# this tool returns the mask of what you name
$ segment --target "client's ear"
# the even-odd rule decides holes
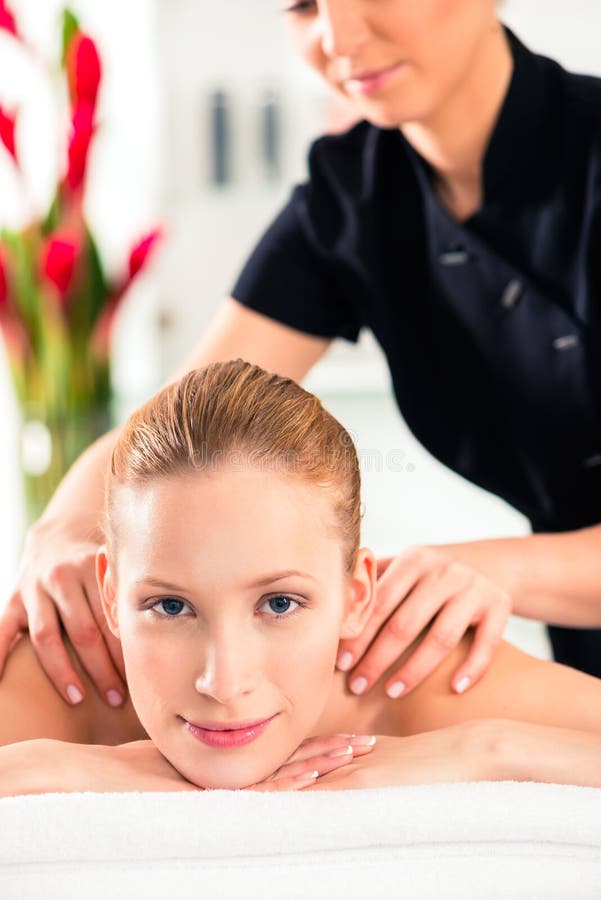
[[[359,548],[352,576],[350,576],[349,591],[345,614],[341,624],[340,639],[351,639],[357,637],[362,631],[372,611],[376,595],[377,565],[374,553],[368,548]]]
[[[117,607],[116,590],[113,582],[112,571],[109,560],[107,547],[104,545],[99,547],[96,554],[96,576],[104,614],[109,628],[112,634],[118,639],[120,638],[118,626]]]

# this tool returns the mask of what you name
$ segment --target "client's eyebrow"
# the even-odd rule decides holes
[[[297,576],[308,579],[315,582],[317,579],[308,573],[297,570],[285,570],[278,572],[270,573],[247,585],[247,587],[257,587],[264,586],[291,576]]]
[[[296,576],[308,579],[315,582],[317,579],[308,573],[291,569],[267,574],[259,579],[246,585],[247,588],[258,587],[264,586],[289,577]],[[167,590],[183,593],[188,592],[188,588],[177,585],[152,576],[143,576],[134,581],[135,586],[144,585],[148,585]]]
[[[169,590],[181,592],[188,592],[187,588],[176,585],[151,576],[142,576],[134,581],[134,586],[144,585],[148,585]]]

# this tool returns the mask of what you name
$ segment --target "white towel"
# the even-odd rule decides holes
[[[393,898],[451,900],[601,900],[601,789],[509,781],[408,786],[349,791],[264,793],[220,790],[192,793],[49,794],[0,799],[0,899],[9,900],[152,900],[242,897],[246,900],[278,898],[343,898],[347,900]]]

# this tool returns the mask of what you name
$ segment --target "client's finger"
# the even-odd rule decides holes
[[[309,759],[347,745],[351,742],[351,738],[356,737],[355,735],[343,733],[325,736],[317,736],[308,738],[300,744],[296,751],[286,760],[286,764],[298,761]]]
[[[279,780],[300,775],[304,772],[316,770],[323,775],[350,762],[355,758],[366,754],[372,751],[375,745],[375,737],[363,735],[359,738],[349,739],[347,744],[324,753],[314,755],[309,760],[300,760],[293,762],[287,762],[266,779],[266,781]],[[368,742],[373,739],[373,744]]]
[[[274,791],[299,790],[311,784],[315,784],[318,777],[339,769],[350,763],[356,758],[372,751],[376,742],[372,745],[364,744],[356,747],[347,748],[347,751],[339,756],[333,757],[325,755],[316,757],[309,762],[302,761],[292,764],[286,765],[263,781],[247,788],[245,790]]]
[[[241,790],[263,792],[267,792],[293,790],[299,790],[310,785],[314,784],[319,776],[318,771],[304,773],[301,777],[282,779],[278,781],[262,782],[242,788]]]

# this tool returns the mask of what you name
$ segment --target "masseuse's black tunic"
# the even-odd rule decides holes
[[[512,80],[485,157],[483,206],[462,224],[447,214],[431,189],[429,167],[397,129],[381,129],[363,120],[343,135],[322,137],[310,147],[308,181],[294,188],[288,204],[264,235],[232,289],[232,296],[249,307],[309,334],[357,340],[361,327],[370,327],[386,354],[399,407],[413,433],[434,456],[466,478],[505,499],[529,518],[534,532],[559,532],[601,523],[601,79],[569,73],[552,60],[532,53],[507,29],[515,61]],[[548,628],[556,660],[601,677],[601,629]]]

